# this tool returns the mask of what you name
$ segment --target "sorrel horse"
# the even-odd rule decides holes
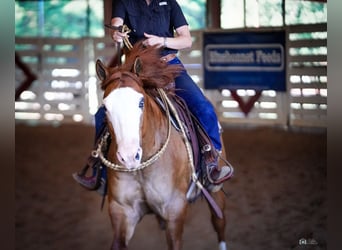
[[[109,210],[113,231],[113,240],[111,250],[127,249],[129,242],[133,235],[136,226],[145,214],[154,213],[165,231],[169,250],[176,250],[181,249],[182,236],[188,205],[186,195],[191,178],[192,171],[189,165],[189,158],[182,134],[171,125],[169,118],[152,97],[158,88],[165,88],[174,78],[181,68],[174,65],[168,65],[160,60],[158,48],[152,47],[145,47],[138,43],[129,53],[124,64],[117,67],[106,67],[98,60],[96,64],[96,69],[104,93],[103,102],[106,108],[107,116],[107,122],[111,139],[107,159],[102,160],[108,168],[108,198]],[[219,219],[210,206],[212,222],[217,235],[220,250],[225,250],[226,246],[224,233],[225,229],[225,217]],[[222,211],[224,211],[225,204],[223,192],[213,192],[212,196]]]

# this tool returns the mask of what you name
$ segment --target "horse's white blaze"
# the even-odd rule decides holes
[[[103,99],[104,104],[107,110],[107,116],[113,127],[118,147],[117,154],[118,160],[125,166],[130,169],[138,166],[141,160],[142,152],[140,141],[140,132],[142,109],[139,104],[143,96],[142,94],[129,87],[119,88],[112,91],[107,97]]]

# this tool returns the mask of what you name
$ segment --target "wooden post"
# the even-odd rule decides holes
[[[116,1],[114,0],[103,0],[104,2],[104,24],[110,24],[112,16],[112,1]],[[110,35],[110,30],[106,28],[104,28],[105,30],[105,34],[106,36]]]
[[[220,29],[221,27],[221,22],[220,18],[221,14],[221,1],[219,0],[210,0],[212,1],[207,1],[207,14],[206,12],[207,18],[207,28],[212,29]]]

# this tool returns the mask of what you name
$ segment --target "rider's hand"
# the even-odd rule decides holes
[[[112,38],[115,42],[122,43],[124,38],[127,37],[127,38],[129,37],[127,33],[129,32],[123,32],[123,33],[117,30],[113,30],[111,36]]]
[[[144,33],[144,35],[146,38],[146,40],[142,43],[146,46],[152,46],[157,45],[157,47],[162,47],[164,44],[164,38],[162,37],[157,36],[146,33]]]

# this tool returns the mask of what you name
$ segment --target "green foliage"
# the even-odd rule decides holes
[[[321,23],[327,22],[327,4],[325,3],[298,0],[244,0],[246,1],[238,0],[221,0],[223,8],[221,11],[221,21],[223,28],[229,29],[230,28],[255,27],[261,27],[282,26],[296,24]],[[282,4],[285,1],[285,25],[283,22],[283,15]],[[243,3],[247,4],[244,7]]]
[[[178,0],[177,2],[179,3],[188,22],[191,30],[203,29],[206,25],[206,0]]]
[[[39,0],[23,1],[17,0],[15,3],[15,32],[16,36],[27,37],[33,37],[37,36],[46,37],[54,37],[77,38],[90,36],[91,37],[104,37],[103,18],[103,1],[99,0]],[[205,28],[205,0],[178,0],[180,4],[192,30],[197,29]]]
[[[23,37],[33,37],[37,36],[46,37],[54,37],[77,38],[90,36],[91,37],[104,37],[103,18],[103,1],[97,0],[15,0],[15,35]],[[282,1],[285,1],[285,15],[286,25],[310,23],[320,23],[327,22],[327,6],[323,3],[294,0],[246,0],[245,15],[241,5],[241,0],[221,0],[223,7],[221,17],[221,22],[224,28],[232,28],[243,27],[245,17],[247,27],[258,27],[283,26],[282,11]],[[206,26],[206,0],[177,0],[181,7],[187,19],[191,30],[204,29]],[[230,12],[231,16],[226,15]]]
[[[289,0],[285,2],[285,10],[286,16],[285,20],[287,25],[296,24],[322,23],[328,22],[327,21],[327,4],[325,3],[314,2],[293,0]]]
[[[271,1],[267,0],[261,0],[257,2],[260,4],[259,13],[259,18],[260,26],[278,26],[278,27],[283,25],[282,8],[282,0],[275,0]]]
[[[17,2],[16,0],[15,5],[15,35],[26,36],[38,36],[38,15],[37,11],[38,7],[38,2],[33,1],[31,2]]]
[[[98,0],[65,0],[33,1],[15,1],[15,32],[16,36],[31,36],[54,37],[76,38],[89,36],[96,37],[100,37],[104,35],[103,22],[103,2]]]

